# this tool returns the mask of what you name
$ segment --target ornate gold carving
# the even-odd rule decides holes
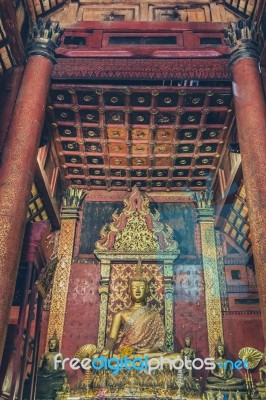
[[[57,333],[60,344],[62,343],[63,331],[69,281],[71,267],[75,233],[76,221],[78,217],[78,209],[85,195],[84,190],[68,187],[64,193],[62,210],[61,215],[62,220],[58,248],[58,256],[59,262],[55,271],[49,320],[47,338],[51,336],[55,330]],[[48,347],[48,341],[46,345]]]
[[[178,243],[172,239],[172,230],[167,224],[159,223],[160,215],[157,210],[154,215],[150,212],[149,205],[149,200],[147,196],[141,194],[136,186],[131,195],[124,200],[124,210],[119,216],[116,211],[112,216],[113,222],[104,226],[100,233],[101,239],[96,244],[96,250],[107,252],[112,251],[116,252],[133,253],[144,252],[142,253],[161,252],[174,252],[177,258],[179,254]]]
[[[60,260],[55,271],[54,282],[53,286],[48,329],[47,338],[51,337],[51,336],[55,330],[57,333],[60,344],[62,343],[64,323],[66,308],[67,295],[72,258],[72,254],[74,242],[76,220],[72,220],[62,220],[60,235],[59,239],[58,256]]]
[[[173,298],[174,289],[173,284],[173,261],[164,261],[164,281],[165,303],[165,317],[166,339],[166,343],[167,351],[173,352],[174,348],[174,334],[173,330],[174,324]]]
[[[97,348],[101,350],[104,346],[105,342],[106,330],[107,316],[108,296],[109,288],[107,285],[103,285],[99,287],[100,301],[100,317],[99,324],[98,337]]]
[[[206,312],[208,333],[209,353],[211,357],[215,356],[216,343],[219,337],[223,342],[223,335],[222,312],[220,294],[216,246],[213,213],[212,207],[207,207],[209,208],[198,209],[199,213],[199,221],[201,234],[202,250],[203,265],[205,288]]]
[[[140,216],[136,212],[131,214],[127,222],[125,229],[117,234],[114,249],[119,251],[144,252],[152,252],[160,248],[156,242],[154,233],[147,228],[145,217],[140,215]]]
[[[250,347],[244,347],[246,348],[242,348],[239,352],[238,355],[241,360],[244,361],[248,362],[249,369],[253,369],[257,367],[261,360],[263,356],[263,353],[260,351],[254,348]]]
[[[106,328],[107,320],[107,311],[109,291],[110,266],[110,260],[102,260],[101,263],[101,284],[99,289],[100,299],[100,315],[98,335],[98,340],[97,347],[99,348],[103,348],[105,343]]]
[[[168,352],[173,352],[174,350],[174,338],[173,331],[174,323],[174,319],[173,314],[174,316],[173,305],[173,297],[174,289],[171,282],[168,283],[165,283],[165,319],[166,337],[165,339],[166,343],[166,347]]]

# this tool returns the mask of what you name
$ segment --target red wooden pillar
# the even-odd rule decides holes
[[[7,331],[8,321],[15,285],[25,226],[31,188],[33,182],[38,148],[40,140],[45,112],[46,102],[49,89],[52,70],[55,59],[54,52],[60,43],[62,32],[57,24],[50,25],[50,20],[43,26],[41,20],[37,24],[33,23],[31,38],[27,54],[28,59],[25,69],[17,99],[14,109],[7,139],[3,152],[0,174],[0,293],[0,362],[1,360]]]
[[[262,320],[264,335],[264,339],[266,339],[266,187],[265,166],[266,160],[265,156],[266,152],[266,111],[262,82],[258,64],[259,58],[258,46],[255,40],[255,26],[251,26],[249,21],[245,22],[240,21],[236,27],[233,23],[225,33],[227,38],[227,42],[233,50],[231,54],[231,64],[233,79],[233,92],[238,135],[241,155],[244,180],[246,191],[253,251],[258,289],[262,315]]]

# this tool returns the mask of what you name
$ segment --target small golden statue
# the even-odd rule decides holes
[[[36,397],[39,400],[51,400],[55,398],[57,390],[59,391],[67,377],[65,370],[62,370],[61,363],[57,364],[59,368],[55,369],[55,358],[59,352],[59,341],[55,331],[53,335],[49,340],[48,345],[48,352],[46,352],[42,355],[40,360],[37,378],[37,382]],[[60,358],[58,355],[57,359],[62,361],[63,357],[61,353]]]
[[[65,393],[70,393],[70,386],[68,381],[68,377],[66,375],[64,378],[64,382],[61,388],[61,391]]]
[[[237,399],[235,400],[241,400],[241,395],[239,391],[237,390],[235,398]]]
[[[233,376],[233,371],[231,363],[226,359],[224,357],[225,352],[224,345],[219,339],[216,346],[217,359],[216,357],[215,362],[215,369],[210,372],[212,376],[209,376],[206,381],[207,381],[206,390],[227,391],[234,390],[245,391],[245,381],[241,379],[235,378]]]
[[[259,368],[259,374],[260,382],[258,382],[256,386],[258,387],[262,387],[266,388],[266,350],[265,348],[263,358],[264,364],[263,366]]]
[[[260,381],[256,384],[255,388],[253,385],[253,391],[254,391],[259,394],[260,399],[266,399],[266,347],[264,350],[264,353],[261,353],[263,358],[264,365],[263,366],[259,368],[259,375]],[[253,397],[255,397],[253,393],[252,392]]]
[[[216,395],[216,400],[223,400],[223,395],[219,389],[217,396]],[[239,400],[238,398],[237,400]]]
[[[192,347],[191,349],[191,338],[187,335],[185,339],[185,346],[181,351],[181,355],[184,360],[185,358],[190,361],[193,361],[196,355],[195,356],[195,351]],[[192,377],[192,368],[187,370],[190,377]]]

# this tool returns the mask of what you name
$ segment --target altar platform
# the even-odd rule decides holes
[[[130,392],[126,390],[122,389],[111,391],[106,390],[104,394],[102,390],[81,390],[77,389],[68,393],[57,392],[56,400],[81,400],[90,399],[123,400],[135,400],[139,399],[144,400],[158,399],[165,400],[200,400],[202,396],[198,395],[194,395],[184,396],[178,392],[178,390],[167,390],[162,389],[157,391],[158,390],[141,389],[134,391],[134,389]]]

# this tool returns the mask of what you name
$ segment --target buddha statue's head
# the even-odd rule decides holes
[[[187,337],[186,335],[185,342],[186,347],[190,347],[191,345],[191,339],[188,335]]]
[[[138,263],[136,269],[136,274],[129,280],[129,284],[130,294],[132,301],[136,303],[146,303],[147,292],[148,286],[147,280],[144,277],[142,273],[141,261],[139,258]]]
[[[59,350],[59,340],[55,331],[54,333],[49,340],[48,345],[50,353],[51,352],[58,352]]]
[[[147,287],[147,283],[141,280],[135,280],[135,279],[130,281],[130,292],[131,298],[133,302],[138,303],[146,302]]]
[[[216,352],[218,357],[220,357],[224,356],[225,350],[223,342],[219,339],[218,340],[216,346]]]

